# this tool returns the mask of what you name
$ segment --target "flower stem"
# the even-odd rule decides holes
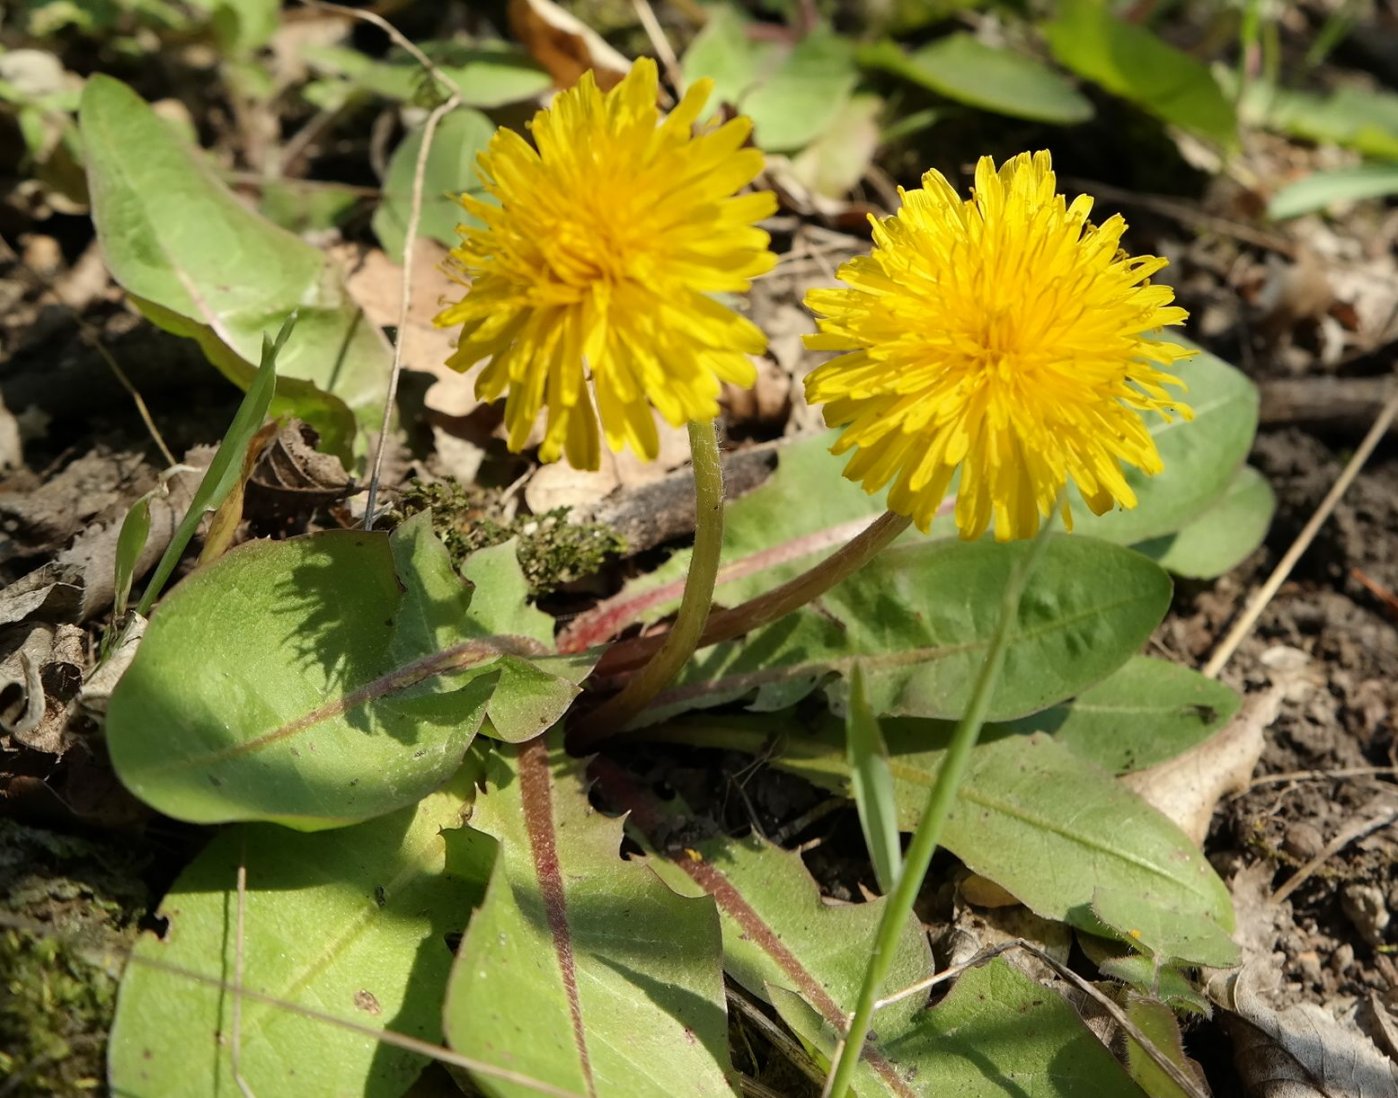
[[[910,519],[887,511],[838,550],[808,570],[782,585],[733,608],[717,611],[710,616],[695,647],[704,647],[737,637],[770,623],[813,601],[864,566],[908,527]],[[643,663],[664,637],[647,637],[618,643],[608,650],[599,661],[595,674],[602,676],[623,673]]]
[[[623,690],[592,712],[574,731],[573,740],[583,748],[623,729],[659,692],[671,683],[697,648],[709,616],[719,566],[724,524],[724,487],[715,423],[711,420],[688,424],[695,484],[696,522],[695,542],[681,602],[674,623],[641,669],[632,677]]]
[[[967,769],[997,685],[1013,625],[1017,620],[1021,595],[1046,541],[1047,523],[1011,576],[1003,594],[999,619],[973,688],[968,708],[956,728],[908,848],[901,871],[891,894],[887,897],[875,937],[875,942],[845,1040],[841,1044],[821,1098],[845,1098],[870,1028],[877,993],[891,969],[902,933],[923,883],[955,796]]]

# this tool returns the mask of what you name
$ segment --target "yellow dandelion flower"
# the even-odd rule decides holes
[[[1071,478],[1094,513],[1137,504],[1122,464],[1155,474],[1163,465],[1141,413],[1192,416],[1164,387],[1184,385],[1165,369],[1193,352],[1151,335],[1186,318],[1169,288],[1149,281],[1168,261],[1152,256],[1130,257],[1118,247],[1126,223],[1116,214],[1097,227],[1089,221],[1092,198],[1059,196],[1048,151],[1016,156],[997,170],[990,157],[980,159],[970,200],[962,200],[939,172],[927,172],[921,188],[905,193],[897,215],[875,223],[873,252],[842,265],[839,275],[849,288],[812,290],[806,303],[818,316],[819,333],[806,338],[811,348],[847,352],[815,369],[805,381],[808,401],[825,404],[826,423],[844,428],[834,452],[856,451],[844,473],[872,493],[890,483],[889,509],[909,517],[926,532],[959,467],[955,519],[963,538],[979,538],[992,523],[998,540],[1032,537]],[[1065,499],[1062,516],[1071,529],[1071,516]]]
[[[613,451],[628,445],[649,461],[659,450],[653,409],[674,426],[714,417],[722,381],[750,387],[756,379],[750,355],[762,353],[767,342],[757,327],[709,295],[741,292],[775,264],[767,234],[753,224],[774,212],[777,200],[770,192],[735,194],[762,171],[763,154],[745,145],[752,126],[745,117],[694,130],[713,82],[698,80],[663,121],[656,107],[658,84],[655,62],[642,58],[616,87],[603,94],[590,72],[531,120],[534,146],[513,130],[499,129],[477,163],[490,202],[463,195],[460,202],[484,227],[460,226],[461,242],[451,253],[451,272],[470,289],[434,319],[439,326],[462,326],[451,366],[463,371],[489,358],[476,383],[477,396],[491,401],[508,392],[505,413],[510,449],[523,449],[542,409],[548,413],[539,457],[548,462],[564,454],[577,468],[597,469],[600,457],[598,420]]]

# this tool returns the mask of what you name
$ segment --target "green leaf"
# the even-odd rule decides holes
[[[846,724],[847,755],[852,779],[852,789],[865,840],[881,892],[887,894],[893,889],[902,867],[902,853],[887,750],[876,718],[869,706],[859,665],[855,663],[850,681],[850,694]]]
[[[150,493],[136,500],[129,510],[119,531],[115,554],[114,601],[113,620],[120,620],[125,613],[136,566],[149,536],[151,526],[150,509]]]
[[[1276,505],[1275,496],[1269,484],[1254,468],[1244,466],[1239,469],[1222,497],[1195,519],[1172,534],[1138,543],[1133,547],[1174,574],[1192,578],[1210,579],[1226,573],[1238,565],[1262,543],[1270,526]]]
[[[1127,938],[1139,946],[1177,954],[1186,963],[1211,963],[1219,954],[1217,935],[1234,925],[1229,893],[1197,848],[1173,823],[1099,769],[1044,734],[1025,735],[986,726],[945,827],[942,844],[975,872],[1002,886],[1037,914],[1101,934],[1104,924],[1092,907],[1101,894],[1149,896],[1172,914],[1163,926],[1138,920],[1140,936]],[[844,796],[851,795],[851,772],[842,744],[843,729],[831,721],[811,730],[793,722],[733,718],[676,724],[652,731],[650,738],[746,751]],[[949,727],[936,722],[885,721],[882,728],[889,748],[899,828],[913,831],[945,755]]]
[[[471,598],[451,572],[445,548],[432,535],[425,512],[391,535],[337,530],[281,542],[255,542],[237,548],[180,584],[156,612],[135,659],[110,700],[107,734],[114,767],[127,787],[165,814],[195,822],[266,819],[305,829],[338,826],[382,814],[418,800],[452,774],[484,718],[518,736],[525,725],[535,735],[561,716],[591,660],[550,658],[537,638],[519,635],[520,611],[492,591]],[[521,652],[541,657],[523,683]]]
[[[484,189],[476,171],[476,156],[487,147],[495,131],[494,123],[477,111],[459,108],[444,116],[437,127],[425,167],[419,233],[450,247],[458,243],[457,224],[479,224],[456,199],[463,191],[479,198]],[[411,207],[414,174],[423,136],[422,128],[416,128],[398,145],[390,161],[381,202],[373,218],[373,229],[386,250],[400,264]]]
[[[857,660],[864,668],[873,712],[889,716],[958,717],[966,705],[972,683],[997,621],[1003,587],[1029,543],[934,541],[893,547],[811,606],[737,640],[701,652],[648,712],[651,719],[749,697],[754,710],[783,709],[823,685],[836,711],[844,710],[846,689],[843,678]],[[1026,589],[1008,647],[1004,673],[990,711],[991,719],[1004,720],[1029,714],[1075,694],[1114,671],[1141,645],[1167,609],[1172,588],[1166,574],[1138,554],[1087,538],[1053,534]]]
[[[1237,144],[1237,124],[1234,110],[1207,66],[1169,45],[1144,28],[1118,20],[1102,0],[1062,0],[1057,6],[1057,17],[1044,28],[1050,48],[1058,61],[1074,72],[1164,120],[1228,147]]]
[[[783,446],[777,471],[761,486],[726,507],[722,570],[716,596],[721,604],[733,606],[778,585],[848,540],[886,508],[882,492],[871,496],[840,475],[846,460],[828,453],[839,432],[829,431]],[[1220,501],[1251,446],[1256,427],[1259,401],[1256,387],[1240,371],[1203,351],[1176,368],[1187,384],[1196,419],[1188,423],[1149,416],[1148,429],[1156,441],[1165,467],[1155,478],[1127,469],[1126,476],[1138,496],[1137,509],[1092,516],[1074,488],[1074,532],[1128,545],[1174,533]],[[677,607],[690,555],[683,549],[655,571],[628,584],[622,594],[576,620],[559,640],[567,652],[601,643],[632,621],[653,622]],[[934,523],[933,537],[955,534],[950,516]],[[928,539],[913,530],[899,544],[925,544]]]
[[[749,90],[779,66],[782,55],[781,47],[773,41],[758,41],[748,36],[750,21],[732,5],[724,3],[708,9],[708,18],[701,30],[695,35],[684,55],[682,65],[686,83],[691,84],[702,78],[711,79],[714,85],[709,105],[711,111],[725,103],[737,106]]]
[[[1344,86],[1324,95],[1281,88],[1260,82],[1249,86],[1239,107],[1244,118],[1253,124],[1307,140],[1352,148],[1368,156],[1386,159],[1398,159],[1398,95],[1390,91]]]
[[[1131,510],[1115,510],[1098,517],[1090,513],[1075,487],[1068,493],[1073,505],[1074,531],[1125,545],[1160,537],[1178,530],[1200,516],[1226,493],[1249,450],[1256,432],[1259,398],[1256,386],[1238,370],[1196,346],[1197,354],[1173,368],[1188,387],[1185,399],[1194,411],[1194,420],[1163,421],[1156,417],[1150,427],[1165,469],[1153,478],[1128,467],[1125,478],[1138,495],[1138,506]],[[1174,336],[1171,341],[1195,347],[1189,340]]]
[[[772,153],[799,150],[827,131],[847,102],[858,79],[853,50],[847,39],[824,27],[815,29],[787,52],[774,42],[752,42],[747,33],[748,22],[729,6],[717,7],[685,55],[683,66],[687,82],[708,76],[715,84],[711,107],[729,101],[753,120],[755,144]]]
[[[1208,1018],[1212,1013],[1209,1000],[1195,988],[1183,972],[1173,967],[1157,965],[1152,958],[1133,951],[1122,943],[1079,932],[1077,939],[1086,954],[1099,968],[1103,975],[1122,982],[1142,993],[1157,997],[1175,1009]]]
[[[1360,164],[1352,167],[1315,172],[1283,187],[1272,196],[1267,207],[1268,216],[1277,221],[1324,209],[1338,203],[1373,198],[1388,198],[1398,193],[1398,163]]]
[[[1000,114],[1060,125],[1072,125],[1092,118],[1093,105],[1060,74],[1033,58],[984,44],[970,33],[956,32],[909,53],[889,40],[860,49],[858,59],[863,66],[885,70],[955,101]]]
[[[1128,889],[1105,881],[1092,898],[1092,914],[1124,940],[1147,952],[1159,967],[1171,963],[1196,964],[1227,969],[1239,964],[1240,950],[1228,935],[1234,923],[1230,913],[1226,920],[1201,913],[1196,906],[1180,904],[1178,897],[1151,887]]]
[[[1199,1089],[1194,1093],[1207,1092],[1207,1086],[1202,1074],[1184,1049],[1179,1021],[1172,1009],[1162,1002],[1128,993],[1126,1007],[1127,1016],[1155,1049],[1181,1070],[1186,1077],[1194,1079]],[[1173,1081],[1148,1052],[1129,1035],[1123,1038],[1131,1076],[1150,1098],[1190,1098],[1190,1094]]]
[[[848,101],[857,80],[852,46],[846,38],[828,29],[823,28],[812,32],[798,43],[780,67],[742,99],[741,110],[753,119],[755,142],[767,152],[787,152],[801,149],[827,131]]]
[[[995,735],[998,728],[1019,732],[1045,731],[1078,756],[1117,773],[1144,769],[1183,753],[1229,722],[1239,709],[1242,700],[1229,686],[1168,661],[1137,655],[1104,680],[1069,700],[1003,726],[987,725],[984,736]],[[950,735],[950,724],[937,735]]]
[[[143,312],[163,328],[197,340],[212,363],[244,389],[251,385],[263,331],[296,309],[300,317],[296,343],[281,360],[273,415],[296,413],[317,429],[327,450],[348,459],[355,416],[377,428],[391,354],[383,336],[346,297],[338,272],[323,253],[260,217],[234,197],[206,164],[127,86],[100,73],[87,80],[79,114],[86,153],[94,221],[111,272]]]
[[[294,312],[283,323],[275,339],[263,334],[261,363],[228,429],[192,497],[190,504],[152,574],[138,606],[138,613],[147,616],[207,512],[217,509],[239,483],[249,446],[266,419],[275,392],[277,361],[298,319]]]
[[[855,93],[844,105],[824,133],[790,160],[791,175],[818,197],[842,200],[857,187],[866,174],[883,138],[878,120],[885,106],[882,99],[871,94]]]
[[[147,960],[233,984],[241,951],[244,987],[376,1029],[385,1028],[435,1044],[441,1041],[440,1005],[452,960],[444,936],[459,929],[484,890],[484,881],[445,873],[448,837],[469,804],[470,776],[462,773],[449,787],[391,815],[341,831],[306,835],[267,825],[246,825],[222,831],[176,882],[159,909],[168,926],[160,937],[148,933],[139,940],[121,986],[108,1057],[112,1093],[148,1097],[238,1096],[230,1059],[235,1000],[231,992],[140,963]],[[241,1007],[240,1071],[252,1094],[273,1095],[294,1087],[304,1092],[390,1098],[405,1092],[427,1060],[378,1040],[244,998]],[[247,871],[243,937],[238,942],[236,880],[240,863]]]
[[[446,996],[445,1023],[449,1043],[463,1054],[510,1067],[550,1084],[599,1097],[644,1094],[727,1095],[735,1089],[728,1054],[719,929],[713,903],[676,896],[641,863],[620,858],[622,821],[602,817],[590,808],[580,764],[538,740],[519,749],[504,748],[490,757],[486,792],[479,798],[471,823],[499,844],[487,893],[463,940]],[[476,1076],[473,1081],[489,1095],[533,1095],[532,1088]]]
[[[936,1078],[937,1093],[964,1098],[1003,1098],[1008,1095],[1032,1095],[1036,1098],[1080,1098],[1087,1095],[1140,1098],[1141,1093],[1108,1049],[1090,1031],[1072,1007],[1059,994],[1040,985],[1001,956],[963,973],[944,1000],[921,1016],[913,1031],[891,1042],[887,1051],[901,1062],[918,1066],[921,1078]]]
[[[722,921],[724,964],[729,976],[753,994],[774,1004],[785,1021],[802,1033],[807,1020],[805,1011],[789,997],[796,994],[824,1026],[842,1027],[854,1006],[885,899],[845,906],[827,906],[797,854],[782,850],[754,836],[746,839],[714,839],[695,844],[671,860],[654,855],[649,862],[659,876],[683,895],[713,895]],[[856,1076],[860,1094],[879,1088],[912,1098],[912,1073],[883,1054],[881,1042],[908,1029],[926,1001],[913,996],[884,1008],[878,1015],[877,1041],[871,1036]],[[882,994],[892,994],[932,974],[932,958],[925,933],[915,918],[906,924]],[[632,823],[653,840],[662,828],[662,818],[653,806],[633,806]]]
[[[281,10],[280,0],[188,0],[192,6],[209,14],[219,47],[234,57],[245,56],[267,44],[277,29]]]
[[[464,106],[489,109],[534,98],[553,87],[548,73],[518,47],[486,43],[468,45],[439,41],[418,43],[443,74],[460,88]],[[359,91],[402,102],[413,102],[427,74],[414,58],[400,55],[377,61],[357,50],[340,46],[312,45],[302,50],[302,57],[317,71],[345,78]]]

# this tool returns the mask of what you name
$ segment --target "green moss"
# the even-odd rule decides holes
[[[517,557],[532,594],[547,593],[566,583],[596,573],[608,555],[623,552],[625,543],[611,528],[597,524],[577,524],[567,521],[568,508],[558,508],[541,515],[522,516],[503,522],[490,494],[449,479],[440,482],[414,484],[403,494],[403,518],[431,509],[433,526],[458,566],[473,552],[517,538]]]
[[[0,1078],[7,1098],[99,1093],[102,1087],[106,1035],[112,1018],[122,961],[134,939],[137,920],[146,908],[146,889],[128,855],[121,850],[0,820],[0,881],[6,882],[0,907],[17,925],[0,929]]]

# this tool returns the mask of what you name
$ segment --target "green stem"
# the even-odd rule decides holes
[[[885,904],[876,933],[874,952],[869,961],[846,1038],[837,1051],[837,1057],[822,1098],[842,1098],[846,1094],[870,1028],[878,991],[889,974],[904,928],[923,883],[955,796],[967,769],[997,685],[1013,625],[1017,621],[1020,598],[1046,540],[1047,523],[1011,576],[1004,592],[997,625],[974,685],[969,705],[954,734],[908,848],[901,873]]]
[[[584,747],[624,728],[659,692],[671,683],[697,648],[709,616],[720,560],[724,522],[723,500],[724,490],[716,427],[713,420],[688,424],[695,485],[696,517],[695,541],[682,599],[674,622],[659,648],[619,693],[591,713],[573,735],[578,745]]]
[[[779,619],[813,601],[860,569],[908,528],[911,519],[887,511],[833,554],[786,583],[735,607],[718,611],[711,615],[697,642],[697,647],[705,647],[741,636]],[[599,661],[595,673],[601,677],[622,673],[642,664],[663,638],[647,637],[621,642],[612,646]]]

